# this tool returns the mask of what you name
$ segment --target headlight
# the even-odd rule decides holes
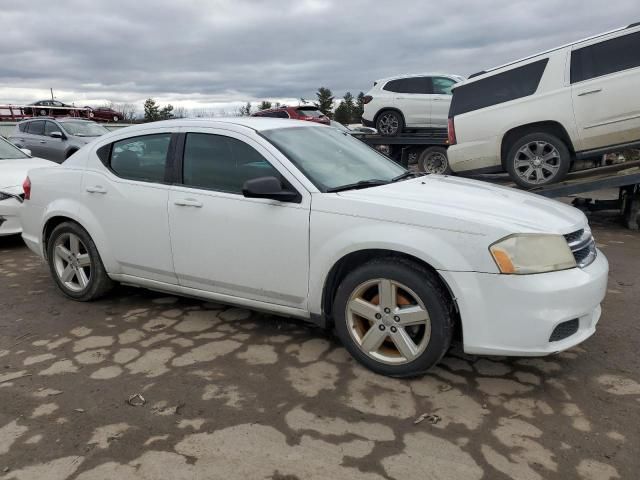
[[[575,259],[564,236],[548,234],[515,234],[498,241],[488,248],[501,273],[506,274],[530,274],[548,272],[568,269],[576,267]]]

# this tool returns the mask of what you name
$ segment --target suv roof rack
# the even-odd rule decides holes
[[[477,72],[472,74],[468,76],[468,79],[470,79],[481,75],[485,73],[488,73],[484,70]]]

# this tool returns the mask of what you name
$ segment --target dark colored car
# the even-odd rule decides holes
[[[84,107],[87,109],[89,118],[95,121],[117,122],[123,120],[122,114],[108,107]]]
[[[24,115],[45,116],[81,116],[80,114],[81,110],[77,109],[71,105],[66,104],[62,102],[53,100],[43,100],[32,103],[29,107],[24,108]]]
[[[264,110],[252,114],[252,116],[257,117],[284,118],[288,118],[300,120],[310,121],[327,125],[330,125],[330,119],[314,106],[305,106],[289,107],[285,106],[282,107]]]

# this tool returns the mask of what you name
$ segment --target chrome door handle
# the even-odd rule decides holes
[[[107,190],[103,187],[99,185],[95,185],[97,186],[87,187],[86,186],[86,191],[89,193],[106,194],[107,192]]]
[[[192,199],[183,199],[181,200],[177,200],[173,203],[178,206],[182,206],[200,208],[204,205],[202,203],[196,200]]]
[[[585,96],[591,94],[598,93],[602,91],[602,88],[598,88],[598,89],[591,90],[579,93],[578,96]]]

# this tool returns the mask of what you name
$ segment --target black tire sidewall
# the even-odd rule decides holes
[[[404,127],[404,121],[402,116],[399,112],[392,110],[382,110],[378,115],[376,122],[376,128],[381,136],[387,136],[392,137],[397,136],[403,131]],[[391,114],[395,115],[398,120],[398,128],[396,132],[392,134],[385,134],[380,131],[379,126],[379,122],[382,117],[387,114]]]
[[[452,322],[450,308],[442,287],[434,274],[410,262],[394,260],[375,260],[365,264],[348,274],[341,283],[336,292],[333,310],[336,332],[345,347],[356,360],[374,372],[391,377],[409,377],[419,375],[425,372],[439,361],[449,348],[452,335]],[[390,365],[379,362],[362,352],[349,333],[346,316],[346,305],[354,289],[362,283],[375,278],[387,278],[404,284],[419,296],[427,309],[431,322],[431,337],[425,351],[414,361],[401,365]]]
[[[418,165],[421,172],[426,172],[424,164],[428,156],[435,153],[439,153],[443,154],[446,159],[446,167],[444,171],[440,175],[447,175],[452,173],[448,159],[447,152],[446,148],[440,147],[428,147],[420,154],[418,160]]]
[[[55,227],[48,239],[46,247],[47,251],[47,258],[50,271],[53,278],[61,292],[66,296],[75,300],[82,301],[87,301],[92,300],[101,296],[109,289],[112,283],[105,270],[94,242],[86,231],[76,223],[66,222]],[[54,257],[55,259],[54,246],[57,238],[66,233],[72,233],[79,237],[85,246],[89,253],[91,266],[91,277],[88,285],[84,290],[77,292],[71,291],[63,284],[55,270]]]
[[[571,156],[569,150],[564,142],[554,135],[542,132],[535,132],[526,135],[514,142],[509,149],[508,155],[506,161],[506,169],[513,181],[522,188],[528,189],[559,182],[565,178],[569,170],[571,163]],[[543,141],[553,145],[557,149],[560,156],[560,167],[558,172],[551,182],[536,184],[530,184],[523,181],[517,174],[515,170],[515,156],[518,150],[526,144],[537,140]]]

